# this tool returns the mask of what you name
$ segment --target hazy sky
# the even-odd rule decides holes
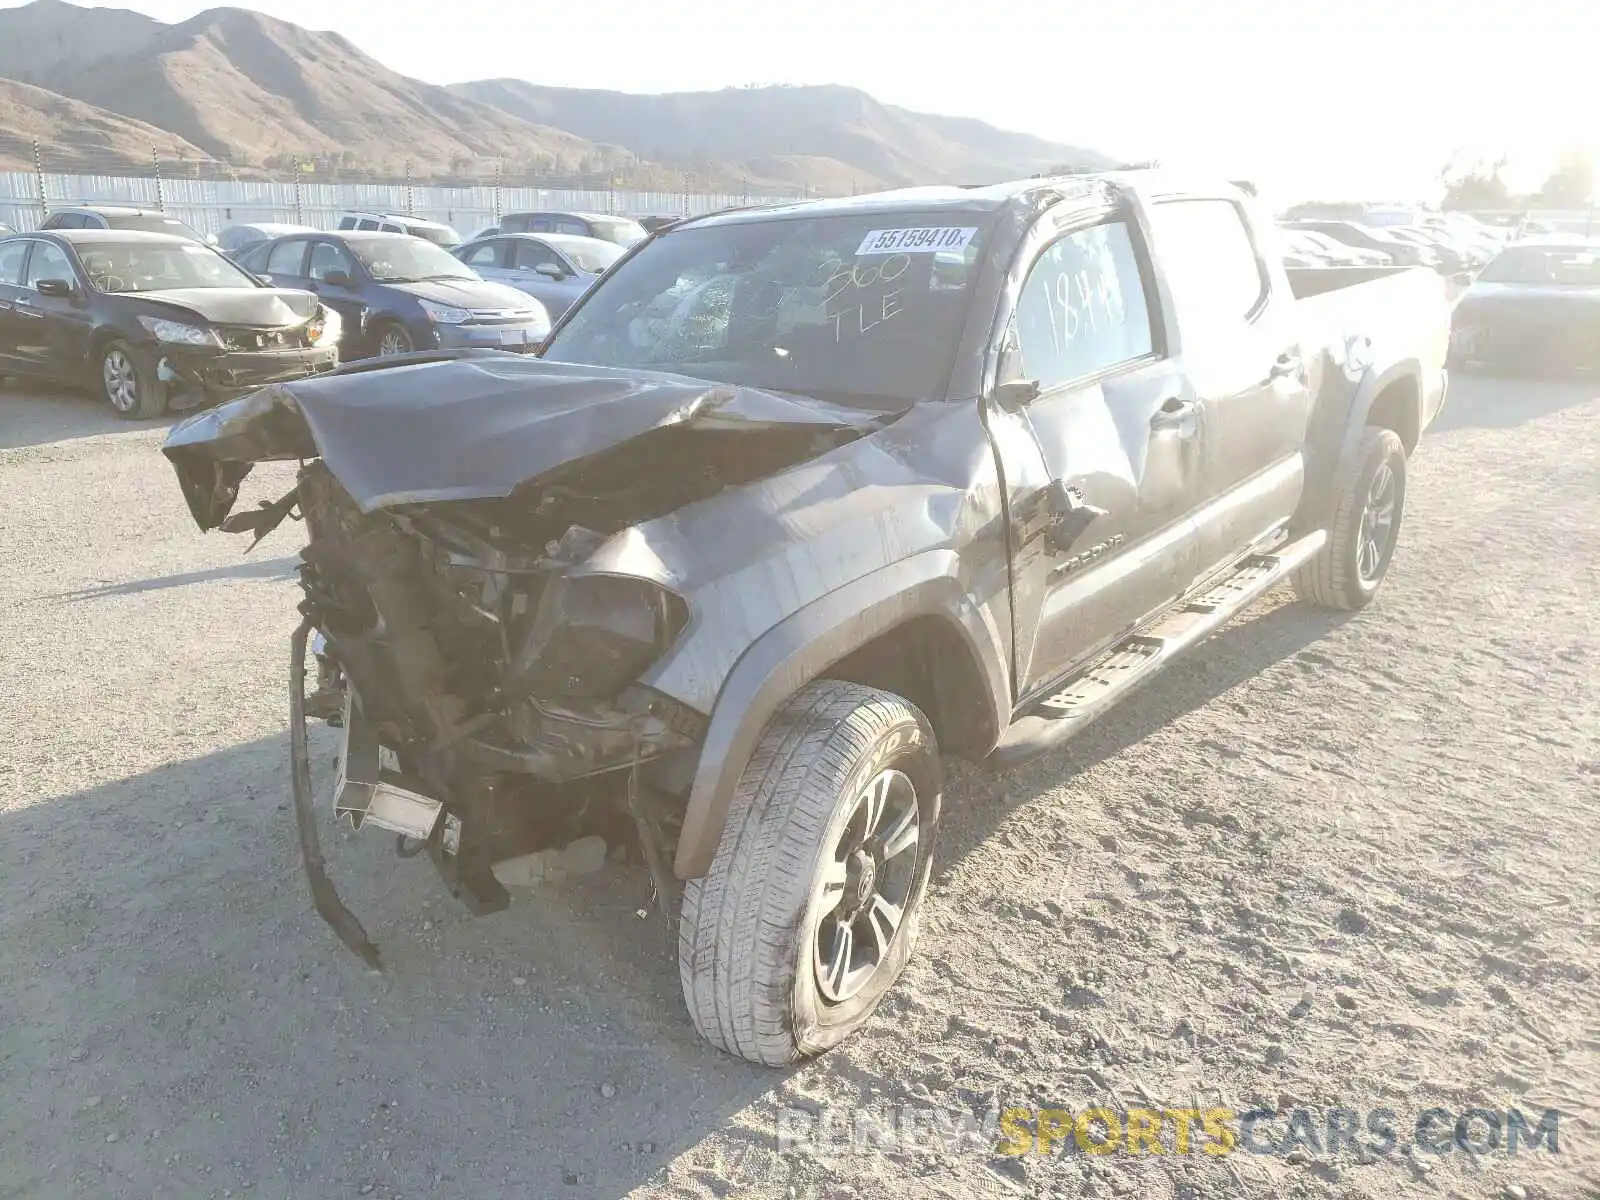
[[[752,82],[849,84],[905,107],[979,117],[999,125],[1130,157],[1153,157],[1233,175],[1248,174],[1285,195],[1413,195],[1431,186],[1443,162],[1457,152],[1512,152],[1514,169],[1534,181],[1563,147],[1600,148],[1600,4],[1578,0],[1457,0],[1202,0],[1013,0],[968,4],[873,0],[811,0],[803,4],[722,0],[630,0],[561,4],[476,0],[423,4],[415,0],[259,0],[249,6],[312,28],[335,29],[397,71],[436,83],[509,75],[542,83],[648,92],[707,89]],[[183,20],[207,6],[183,0],[143,0],[125,5],[167,21]]]

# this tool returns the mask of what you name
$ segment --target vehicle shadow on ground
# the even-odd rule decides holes
[[[84,601],[163,590],[218,580],[258,579],[270,581],[292,579],[296,574],[299,561],[298,556],[283,556],[277,558],[246,562],[220,567],[116,584],[109,584],[41,597],[46,600]]]
[[[1178,659],[1160,675],[1074,739],[1041,758],[1007,772],[997,772],[982,764],[960,764],[951,772],[953,785],[941,818],[937,871],[948,872],[988,837],[1010,812],[1137,744],[1154,731],[1215,700],[1272,665],[1301,653],[1344,624],[1353,614],[1318,610],[1302,604],[1287,604],[1231,624]]]
[[[0,385],[0,451],[17,449],[115,433],[164,428],[183,414],[147,420],[130,420],[117,417],[103,399],[82,390],[30,381],[25,386],[14,380]]]
[[[475,920],[446,895],[425,859],[400,861],[386,835],[341,833],[325,816],[320,829],[338,886],[385,956],[385,974],[368,972],[312,913],[294,842],[282,735],[159,769],[0,817],[0,1002],[34,1032],[7,1067],[30,1083],[30,1101],[4,1118],[16,1146],[46,1137],[45,1124],[69,1126],[74,1181],[89,1194],[112,1173],[134,1193],[210,1194],[249,1183],[257,1196],[354,1194],[371,1184],[376,1195],[621,1197],[774,1088],[785,1077],[715,1052],[694,1034],[682,1010],[673,939],[652,907],[644,870],[614,865],[591,877],[517,896],[510,911]],[[1339,617],[1291,606],[1225,629],[1070,747],[1009,775],[956,777],[942,839],[946,867],[974,848],[1010,810],[1314,642],[1338,624]],[[316,728],[313,759],[323,788],[331,776],[335,731]],[[34,1181],[43,1192],[64,1181],[49,1173]]]
[[[1600,380],[1548,380],[1456,372],[1452,374],[1447,402],[1428,431],[1430,435],[1461,429],[1479,428],[1494,429],[1510,428],[1600,399]]]

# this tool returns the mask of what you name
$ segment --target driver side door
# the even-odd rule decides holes
[[[1007,409],[1002,387],[988,419],[1003,456],[1011,497],[1016,673],[1019,701],[1040,693],[1167,607],[1192,584],[1200,565],[1194,513],[1202,501],[1202,415],[1181,364],[1166,353],[1154,279],[1142,230],[1131,213],[1089,213],[1059,229],[1052,219],[1026,270],[1001,358],[1001,375],[1037,386],[1038,394]]]
[[[325,306],[338,313],[341,320],[340,356],[342,361],[357,356],[363,343],[367,306],[362,298],[359,284],[360,270],[348,248],[341,243],[330,239],[311,240],[308,257],[307,276],[303,285],[314,292]],[[330,276],[343,277],[343,282],[332,282]]]

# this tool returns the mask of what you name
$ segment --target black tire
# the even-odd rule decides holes
[[[1377,427],[1366,427],[1351,462],[1335,482],[1335,508],[1326,548],[1296,573],[1293,582],[1298,597],[1320,607],[1351,612],[1365,607],[1376,595],[1391,564],[1403,518],[1406,481],[1406,450],[1395,431]],[[1380,532],[1373,512],[1382,508],[1382,496],[1375,496],[1375,484],[1382,490],[1386,470],[1391,492],[1388,505],[1391,516]]]
[[[123,419],[150,419],[162,416],[168,409],[168,388],[157,377],[156,367],[149,355],[139,352],[122,339],[113,339],[101,347],[98,360],[101,392],[116,414]]]
[[[897,695],[853,683],[823,679],[800,689],[765,728],[738,783],[710,872],[686,884],[679,930],[679,974],[689,1015],[702,1036],[732,1054],[763,1065],[782,1066],[833,1048],[863,1024],[902,971],[915,946],[935,843],[943,774],[933,733],[921,711]],[[876,803],[881,824],[860,850],[849,850]],[[880,888],[888,907],[905,886],[899,921],[891,924],[878,905]],[[906,839],[905,813],[914,813],[913,842],[892,848]],[[861,928],[861,946],[840,930]],[[861,915],[846,920],[846,912],[864,904]]]
[[[374,357],[382,357],[411,352],[414,348],[413,340],[402,323],[388,320],[377,323],[372,330],[371,352]]]

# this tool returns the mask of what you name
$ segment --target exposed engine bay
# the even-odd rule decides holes
[[[199,524],[263,537],[290,516],[303,516],[310,540],[301,553],[302,625],[295,638],[291,703],[296,712],[296,808],[317,906],[352,947],[375,963],[375,952],[328,884],[312,830],[303,720],[306,635],[320,633],[318,652],[343,681],[345,738],[334,809],[358,828],[367,823],[395,832],[406,855],[427,851],[457,894],[479,913],[503,907],[508,898],[489,867],[538,843],[541,833],[594,805],[629,814],[662,900],[684,785],[704,732],[705,715],[639,682],[692,620],[686,602],[653,579],[583,571],[585,561],[618,532],[804,461],[863,435],[863,423],[774,394],[709,389],[691,381],[605,377],[603,399],[573,405],[571,391],[595,393],[555,365],[454,358],[420,370],[455,374],[407,395],[419,372],[350,372],[255,394],[179,425],[166,445]],[[240,483],[254,461],[301,457],[295,490],[272,503],[229,515]],[[773,409],[767,420],[727,413],[740,400]],[[596,421],[594,408],[621,403],[614,426]],[[478,393],[469,413],[451,383]],[[539,387],[567,392],[552,406]]]

